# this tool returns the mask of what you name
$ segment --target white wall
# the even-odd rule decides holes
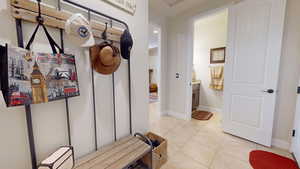
[[[134,46],[132,52],[132,99],[133,125],[134,131],[146,132],[148,128],[148,47],[147,39],[148,37],[148,1],[137,1],[137,10],[136,15],[132,16],[99,0],[74,0],[81,4],[95,9],[125,21],[129,24],[134,40]],[[65,42],[66,51],[76,55],[81,96],[69,99],[70,112],[71,118],[71,135],[77,158],[93,151],[94,151],[93,115],[90,61],[86,51],[80,49],[72,45],[66,37]],[[0,145],[0,169],[31,169],[30,157],[26,126],[24,107],[6,108],[2,97],[0,97],[0,132],[1,136]],[[60,146],[68,144],[65,107],[64,101],[57,101],[48,104],[32,105],[33,124],[38,161],[40,161],[54,151]],[[98,139],[98,143],[99,147],[112,142],[113,138],[112,83],[111,76],[105,76],[97,74],[95,76]],[[127,73],[127,61],[123,60],[121,66],[115,74],[116,89],[117,121],[117,128],[118,138],[129,134],[128,88]],[[1,26],[0,39],[1,44],[8,43],[16,45],[16,35],[14,19],[11,16],[9,0],[5,1],[0,1],[0,22]],[[40,32],[34,44],[33,49],[37,51],[46,51],[51,52],[44,35]],[[34,25],[27,23],[23,25],[24,27],[24,37],[26,43],[33,29]],[[59,43],[59,32],[54,29],[49,29],[52,35]],[[46,3],[55,4],[54,0],[47,0]]]
[[[285,148],[289,146],[294,115],[296,99],[296,89],[300,72],[300,47],[300,34],[299,36],[300,24],[296,20],[300,13],[298,8],[300,5],[300,1],[296,0],[288,0],[287,7],[286,23],[285,24],[282,57],[281,56],[280,76],[278,98],[275,116],[273,136],[273,144],[280,146]],[[204,13],[209,13],[214,9],[219,8],[231,2],[231,0],[225,0],[221,1],[212,1],[211,3],[197,7],[180,16],[176,16],[168,22],[168,75],[170,78],[168,97],[170,101],[167,106],[168,110],[175,113],[174,114],[180,117],[185,117],[188,112],[185,112],[185,108],[183,105],[186,94],[185,86],[188,82],[187,74],[183,71],[181,71],[186,69],[177,69],[181,66],[188,63],[186,55],[179,57],[181,62],[179,62],[176,53],[188,53],[188,49],[183,47],[178,50],[177,44],[177,39],[178,35],[184,35],[188,40],[189,36],[188,31],[189,19],[196,17]],[[178,70],[181,74],[181,79],[175,79],[175,74]]]
[[[294,118],[296,103],[297,94],[296,91],[298,85],[300,72],[300,23],[296,21],[300,14],[299,8],[300,4],[300,1],[296,0],[287,0],[287,8],[283,41],[283,46],[281,60],[278,91],[279,89],[276,108],[273,137],[275,138],[274,142],[283,146],[284,147],[288,147],[290,143]]]
[[[210,49],[214,48],[225,47],[227,40],[227,25],[228,15],[227,10],[225,10],[215,14],[202,18],[196,21],[194,27],[194,55],[193,62],[197,80],[201,80],[200,95],[200,103],[199,110],[205,110],[216,111],[220,112],[222,108],[223,104],[223,92],[214,90],[208,87],[211,81],[210,69],[209,64],[210,66]]]

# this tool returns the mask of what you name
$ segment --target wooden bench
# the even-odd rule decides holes
[[[110,145],[105,147],[98,151],[90,154],[76,161],[75,165],[75,169],[123,169],[128,167],[132,164],[146,155],[150,153],[152,153],[152,147],[137,137],[133,136],[128,136]],[[148,166],[148,168],[152,169],[152,166]]]

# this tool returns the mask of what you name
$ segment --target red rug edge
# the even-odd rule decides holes
[[[270,152],[259,150],[254,150],[249,153],[249,161],[253,169],[299,169],[297,163],[293,160],[289,158]]]

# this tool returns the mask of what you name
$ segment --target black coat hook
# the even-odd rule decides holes
[[[43,24],[44,22],[44,20],[42,16],[41,9],[41,0],[37,0],[38,4],[38,17],[37,15],[36,19],[39,24]]]
[[[104,23],[106,24],[104,32],[102,34],[102,39],[107,40],[107,33],[108,23]]]

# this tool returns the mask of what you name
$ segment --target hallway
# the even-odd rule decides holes
[[[157,110],[158,110],[155,104],[150,104],[150,130],[164,137],[168,140],[168,150],[169,160],[166,165],[163,166],[163,169],[252,169],[248,161],[248,155],[250,151],[257,149],[269,151],[291,158],[293,158],[289,152],[275,148],[271,149],[233,136],[222,132],[220,115],[215,114],[211,120],[207,121],[199,121],[193,120],[189,122],[187,121],[181,120],[168,116],[159,117]]]

